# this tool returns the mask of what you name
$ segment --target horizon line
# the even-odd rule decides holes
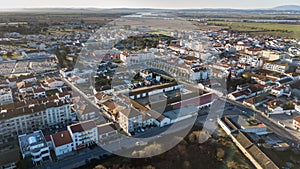
[[[233,10],[271,10],[277,7],[282,7],[280,6],[271,7],[259,8],[228,8],[224,7],[224,8],[219,7],[213,8],[215,7],[206,7],[200,8],[202,7],[182,8],[171,8],[153,7],[54,7],[50,6],[52,7],[28,7],[4,8],[6,7],[2,8],[0,6],[0,10],[21,10],[40,9],[58,9],[56,10],[63,9],[157,9],[164,10],[162,9],[175,10],[210,10],[208,9],[215,10],[224,10],[228,9]],[[300,5],[281,5],[284,6],[296,6],[300,7]]]

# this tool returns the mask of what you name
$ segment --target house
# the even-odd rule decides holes
[[[264,93],[267,88],[267,86],[266,85],[258,84],[244,84],[242,85],[238,85],[237,87],[237,91],[233,92],[228,95],[230,99],[234,100],[236,99],[240,100],[239,99],[249,98]]]
[[[267,127],[262,123],[251,123],[246,120],[244,116],[238,115],[234,116],[228,117],[229,120],[237,126],[240,130],[241,131],[247,133],[254,133],[258,134],[259,133],[265,133],[267,131]]]
[[[94,121],[90,120],[88,121],[86,121],[70,125],[71,126],[67,126],[67,128],[71,135],[72,139],[74,142],[73,147],[74,145],[74,150],[82,149],[83,148],[98,142],[97,130],[97,126],[96,126]]]
[[[243,103],[245,105],[254,109],[258,106],[259,106],[268,101],[269,100],[265,95],[261,95],[259,96],[255,96],[244,100]]]
[[[144,62],[148,60],[153,60],[155,58],[154,54],[149,52],[144,52],[146,53],[129,53],[131,54],[124,53],[120,54],[120,60],[122,60],[125,64],[129,65],[136,64]]]
[[[163,127],[168,125],[171,124],[171,119],[170,119],[167,117],[163,115],[160,116],[155,120],[159,123],[157,124],[159,127]],[[154,122],[155,124],[155,121]]]
[[[247,63],[238,63],[240,64],[236,65],[244,70],[250,70],[251,69],[251,65]]]
[[[100,144],[102,144],[108,142],[117,138],[118,137],[118,133],[117,129],[113,123],[107,123],[105,124],[99,125],[97,126],[98,134],[98,140]]]
[[[179,90],[183,88],[183,85],[181,84],[178,85],[178,84],[174,82],[169,82],[171,83],[166,83],[158,85],[148,86],[134,89],[130,91],[129,96],[132,99],[136,99],[143,98],[157,94],[171,91],[175,90]]]
[[[127,108],[120,111],[119,114],[119,122],[120,126],[124,131],[128,133],[133,132],[138,129],[142,127],[143,123],[143,120],[142,115],[139,111],[132,107],[131,108]]]
[[[298,116],[294,118],[293,121],[293,125],[296,130],[299,130],[300,128],[300,116]]]
[[[195,81],[202,80],[208,80],[210,78],[210,74],[209,70],[205,67],[199,66],[195,67],[194,67],[190,69],[190,77],[191,77],[190,79]]]
[[[153,73],[151,71],[147,70],[141,70],[139,73],[142,78],[145,79],[151,79],[149,80],[153,79]]]
[[[274,83],[272,82],[276,80],[276,79],[274,80],[273,78],[267,77],[266,76],[253,73],[251,73],[248,75],[252,77],[250,78],[253,79],[256,83],[264,85],[268,85],[272,83]]]
[[[74,72],[73,71],[73,70],[69,68],[64,68],[60,70],[60,73],[61,77],[65,78]]]
[[[34,87],[36,87],[33,83],[27,82],[23,82],[25,83],[18,83],[18,89],[19,93],[33,92]]]
[[[74,149],[73,141],[70,132],[68,130],[64,130],[66,131],[63,131],[50,135],[53,145],[54,153],[55,151],[56,156],[59,156],[68,153],[69,153],[76,149]]]
[[[55,89],[60,87],[64,86],[64,82],[59,79],[54,78],[46,77],[44,81],[44,88],[47,90]]]
[[[76,111],[77,119],[82,120],[80,121],[95,120],[101,116],[102,116],[101,110],[98,110],[100,109],[94,106],[89,106],[91,105],[87,104],[77,101],[80,99],[76,98],[74,101],[77,103],[74,106],[76,107]]]
[[[280,86],[272,88],[270,94],[276,96],[277,98],[282,96],[285,95],[289,97],[290,97],[291,93],[291,90],[290,92],[289,87],[285,86]]]
[[[143,113],[143,127],[147,127],[155,125],[156,126],[162,127],[170,124],[170,119],[168,118],[162,114],[154,110],[148,110]]]
[[[186,103],[178,108],[176,108],[177,106],[177,104],[172,106],[174,108],[171,110],[163,113],[163,115],[169,118],[171,124],[174,123],[187,119],[194,117],[198,115],[198,110],[196,106],[191,104]]]
[[[94,96],[95,103],[97,104],[101,104],[105,102],[110,99],[112,99],[113,96],[105,93],[103,92],[97,92]]]
[[[238,42],[237,42],[236,46],[235,44],[236,51],[245,51],[246,48],[249,48],[250,45],[243,43],[245,42],[240,41]]]
[[[285,73],[289,68],[289,62],[277,61],[265,61],[264,66],[263,64],[263,69],[264,69],[277,72],[281,73]]]
[[[164,114],[159,113],[159,110],[155,110],[156,108],[160,109],[161,107],[159,106],[161,102],[161,98],[162,94],[152,95],[151,100],[153,101],[150,108],[150,105],[144,106],[134,100],[130,99],[130,98],[123,94],[121,94],[119,95],[120,101],[124,104],[128,104],[136,109],[140,112],[142,113],[142,119],[143,123],[142,126],[144,127],[157,126],[162,127],[170,124],[170,119],[163,115]],[[151,109],[151,107],[153,108],[155,109]],[[156,104],[158,103],[159,105]]]
[[[276,85],[281,86],[287,85],[293,83],[294,79],[292,77],[286,76],[286,77],[276,80]]]
[[[248,98],[248,94],[250,93],[245,90],[241,90],[243,91],[236,91],[229,94],[228,93],[228,98],[232,100],[236,100],[235,101],[243,99]]]
[[[62,90],[64,91],[56,93],[56,97],[57,96],[59,100],[63,100],[70,101],[72,97],[72,94],[70,92]]]
[[[82,78],[78,76],[75,76],[73,79],[73,80],[76,84],[80,84],[88,82],[88,79],[86,78]]]
[[[252,55],[257,56],[262,54],[262,49],[258,48],[246,48],[245,51],[246,54],[250,55],[254,56]]]
[[[59,101],[54,98],[53,99],[49,97],[50,98],[45,98],[25,100],[21,102],[16,102],[6,105],[2,105],[0,120],[0,135],[3,137],[0,137],[0,141],[10,138],[12,138],[18,135],[28,133],[34,131],[39,130],[50,127],[54,127],[57,125],[64,125],[68,124],[71,120],[73,116],[70,104],[65,101]]]
[[[120,110],[125,109],[123,108],[125,107],[121,106],[114,101],[112,100],[109,100],[105,101],[105,102],[101,104],[103,109],[109,113],[112,117],[113,120],[117,120],[118,114]]]
[[[249,84],[243,84],[241,85],[237,85],[237,90],[240,91],[247,90],[249,88]]]
[[[40,87],[38,88],[33,89],[34,98],[37,98],[46,97],[46,91],[45,93],[46,90],[44,88]]]
[[[254,95],[253,96],[259,95],[263,93],[264,93],[268,86],[260,84],[253,84],[249,85],[249,86],[247,90],[252,94],[250,95]]]
[[[214,80],[208,80],[210,81],[202,82],[198,84],[199,88],[204,89],[206,89],[216,87],[220,87],[221,85],[218,81]]]
[[[0,105],[8,104],[13,103],[13,97],[11,89],[8,87],[0,87]]]
[[[273,99],[273,100],[266,102],[266,104],[268,111],[272,113],[276,113],[279,112],[277,113],[283,112],[282,103],[283,105],[283,103],[276,99]]]
[[[45,135],[45,140],[47,144],[50,149],[53,149],[53,143],[51,139],[51,135],[49,134],[50,135]]]
[[[275,61],[281,59],[281,58],[280,54],[270,50],[263,50],[262,52],[262,56],[270,61]]]

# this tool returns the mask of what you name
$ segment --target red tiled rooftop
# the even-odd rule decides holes
[[[294,118],[294,122],[295,121],[299,123],[300,123],[300,116],[298,116]]]
[[[51,135],[53,142],[56,148],[57,147],[62,146],[68,144],[69,144],[73,142],[71,135],[70,135],[69,131],[66,130],[52,135]]]
[[[40,87],[41,88],[34,89],[34,91],[33,89],[34,93],[38,93],[45,92],[45,89]]]
[[[87,130],[91,130],[91,129],[96,127],[95,123],[93,122],[95,121],[85,121],[87,122],[78,123],[71,125],[70,128],[73,133],[82,132]]]
[[[184,106],[189,105],[199,106],[207,104],[213,101],[213,100],[218,98],[218,96],[216,94],[212,93],[210,94],[208,94],[204,95],[189,99],[179,102],[178,102],[171,104],[171,105],[173,109],[177,109]]]

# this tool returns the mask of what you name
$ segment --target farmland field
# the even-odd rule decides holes
[[[300,25],[298,24],[293,24],[273,23],[260,23],[240,22],[234,22],[216,21],[218,22],[212,21],[208,21],[208,25],[211,25],[222,26],[225,28],[229,29],[233,32],[248,33],[248,34],[257,35],[268,35],[278,37],[282,37],[299,38],[300,36]]]

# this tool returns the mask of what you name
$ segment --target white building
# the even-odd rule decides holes
[[[39,98],[46,97],[46,90],[44,88],[38,87],[40,88],[33,89],[34,98]]]
[[[44,88],[47,90],[54,89],[61,87],[64,85],[64,82],[58,79],[46,77],[45,80],[45,84]]]
[[[72,152],[74,149],[73,141],[71,135],[68,130],[63,131],[58,133],[56,133],[50,136],[53,144],[53,148],[56,155],[57,156],[58,156]]]
[[[0,105],[9,104],[9,103],[13,103],[13,98],[11,89],[8,87],[4,87],[6,88],[1,88],[0,91]]]
[[[127,55],[129,54],[122,54],[121,53],[120,58],[125,64],[130,65],[135,64],[142,63],[148,60],[154,60],[155,58],[154,53],[147,52],[145,53],[134,53]]]
[[[275,71],[281,73],[285,73],[289,68],[289,64],[287,62],[285,63],[267,62],[265,64],[264,62],[263,69],[264,69],[272,71]]]
[[[118,136],[118,132],[115,126],[111,123],[105,123],[107,124],[98,125],[97,128],[98,136],[98,140],[100,144],[106,143],[112,140],[117,138]]]
[[[73,115],[69,103],[62,101],[52,101],[54,100],[41,103],[31,104],[29,105],[24,102],[20,102],[14,103],[14,109],[6,109],[1,111],[0,116],[0,140],[5,140],[5,139],[14,137],[17,135],[43,129],[48,127],[57,125],[66,124],[72,120]]]
[[[71,69],[66,68],[62,68],[60,71],[60,75],[64,78],[65,78],[71,74],[73,74],[73,70]]]
[[[87,121],[70,125],[71,126],[67,126],[67,128],[71,135],[72,139],[74,143],[74,150],[77,150],[88,146],[95,143],[98,143],[98,140],[97,127],[94,122],[95,121],[89,120],[91,121]]]
[[[189,79],[194,80],[208,80],[210,76],[210,70],[205,67],[194,67],[196,68],[191,68],[190,70],[191,78]]]
[[[128,133],[133,132],[139,128],[142,127],[143,123],[143,120],[142,115],[139,111],[132,107],[133,108],[128,108],[124,109],[119,112],[119,122],[120,126],[124,131]]]
[[[27,157],[31,157],[31,159],[35,165],[39,165],[42,161],[45,161],[51,159],[50,152],[49,148],[47,144],[43,134],[42,131],[38,130],[40,131],[36,131],[30,134],[19,135],[18,139],[19,141],[20,150],[23,158]]]

